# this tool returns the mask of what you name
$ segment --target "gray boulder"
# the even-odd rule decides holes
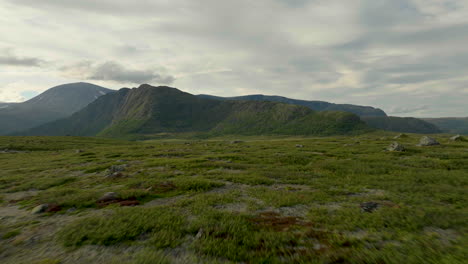
[[[398,152],[405,151],[405,147],[401,144],[397,142],[394,142],[387,147],[387,151],[396,151]]]
[[[440,145],[440,143],[436,140],[433,138],[426,136],[425,136],[421,138],[419,143],[418,146],[431,146]]]
[[[460,135],[456,135],[452,137],[449,139],[452,141],[465,141],[465,138]]]

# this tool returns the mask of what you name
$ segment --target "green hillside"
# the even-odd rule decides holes
[[[443,132],[447,133],[458,134],[463,134],[468,135],[468,117],[464,118],[424,118],[425,121],[435,125],[440,128]]]
[[[284,103],[304,106],[309,108],[315,111],[340,111],[349,112],[357,115],[362,117],[371,116],[381,116],[385,117],[387,115],[383,110],[369,106],[364,106],[348,104],[336,104],[323,101],[314,101],[300,100],[279,96],[255,95],[250,95],[234,97],[222,97],[207,95],[198,95],[199,97],[220,100],[253,101],[264,101],[279,102]]]
[[[368,125],[373,128],[378,129],[389,131],[407,133],[418,133],[429,134],[440,133],[441,131],[438,127],[432,124],[420,119],[408,117],[360,117]]]
[[[316,112],[306,107],[273,102],[243,101],[225,101],[202,98],[183,92],[177,89],[163,86],[155,87],[148,85],[142,85],[138,88],[124,89],[101,97],[83,109],[70,117],[29,130],[21,135],[60,135],[122,137],[149,135],[161,133],[187,133],[194,132],[209,135],[222,135],[229,134],[258,135],[262,134],[269,135],[281,134],[302,135],[327,135],[356,133],[369,130],[357,116],[350,113],[340,112]]]

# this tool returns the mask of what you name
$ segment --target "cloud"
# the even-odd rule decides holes
[[[147,83],[170,84],[174,82],[175,78],[169,75],[162,75],[152,70],[137,70],[128,68],[114,61],[109,61],[102,63],[93,63],[89,61],[85,61],[69,66],[62,67],[61,70],[67,75],[86,80],[107,81],[112,81],[120,83],[132,83],[136,84]]]
[[[170,83],[174,86],[192,93],[212,93],[220,95],[238,95],[250,92],[291,96],[295,98],[370,105],[389,111],[409,105],[431,105],[420,112],[425,115],[464,115],[468,112],[466,87],[468,87],[468,2],[456,0],[250,0],[227,1],[211,0],[132,1],[120,0],[42,0],[0,0],[0,31],[3,37],[0,45],[20,47],[35,57],[47,59],[68,67],[46,69],[49,83],[59,83],[64,75],[69,81],[89,80],[108,87],[147,82]],[[77,64],[71,64],[77,61],[87,61]]]
[[[19,57],[12,53],[11,49],[3,49],[5,50],[1,51],[0,58],[0,65],[15,66],[32,67],[36,67],[41,66],[44,62],[44,61],[38,58],[30,57]]]

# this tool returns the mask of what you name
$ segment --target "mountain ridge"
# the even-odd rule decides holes
[[[4,135],[19,131],[24,130],[49,122],[65,117],[81,109],[97,98],[103,95],[114,91],[103,87],[88,83],[79,82],[61,85],[53,87],[38,95],[31,99],[21,103],[5,104],[0,109],[0,135]]]
[[[252,135],[261,134],[291,134],[318,135],[347,134],[368,129],[360,119],[354,114],[342,112],[316,112],[306,107],[275,102],[233,101],[214,100],[200,97],[184,92],[172,87],[162,86],[155,87],[145,84],[135,89],[124,88],[115,93],[108,94],[99,98],[80,111],[71,116],[27,131],[23,135],[62,135],[124,137],[131,135],[142,135],[162,133],[183,133],[188,132],[207,133],[211,135],[238,134]]]
[[[324,101],[312,100],[307,100],[293,99],[281,96],[274,95],[270,95],[256,94],[240,96],[230,97],[223,97],[204,94],[196,95],[203,98],[209,98],[219,100],[238,100],[261,101],[270,101],[286,103],[304,106],[308,107],[313,110],[318,111],[341,111],[353,113],[359,116],[388,116],[383,110],[369,106],[365,106],[349,104],[337,104]]]

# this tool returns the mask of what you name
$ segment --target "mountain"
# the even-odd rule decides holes
[[[11,105],[16,104],[14,103],[0,102],[0,109],[3,109],[9,107]]]
[[[127,137],[138,135],[148,135],[162,133],[170,133],[201,132],[211,135],[224,135],[228,134],[245,135],[277,134],[292,135],[322,135],[351,134],[369,130],[365,124],[354,114],[343,112],[316,112],[306,107],[274,102],[216,100],[195,96],[167,86],[153,87],[145,84],[133,89],[123,88],[117,92],[104,95],[80,111],[67,118],[31,129],[21,135],[65,135],[88,136]]]
[[[458,134],[463,134],[468,135],[468,117],[464,117],[466,118],[424,118],[425,121],[435,125],[440,128],[443,132],[447,133]]]
[[[300,100],[292,99],[280,96],[253,95],[240,96],[236,97],[222,97],[200,94],[202,95],[197,95],[202,98],[206,98],[218,100],[232,100],[255,101],[264,101],[279,102],[284,103],[304,106],[316,111],[341,111],[353,113],[357,115],[362,117],[373,116],[387,116],[383,110],[376,108],[368,106],[363,106],[347,104],[336,104],[323,101],[312,101]]]
[[[304,106],[316,111],[340,111],[352,113],[357,115],[372,128],[397,132],[414,133],[441,133],[440,129],[434,125],[423,120],[414,118],[388,117],[384,111],[380,109],[368,106],[364,106],[348,104],[337,104],[321,101],[309,101],[292,99],[280,96],[252,95],[233,97],[221,97],[202,94],[198,97],[219,100],[257,101],[263,101],[280,102],[284,103]]]
[[[24,130],[59,119],[66,117],[81,109],[99,97],[114,91],[102,87],[87,83],[73,83],[54,87],[27,101],[22,103],[11,103],[0,104],[0,136],[18,131]]]
[[[440,133],[441,131],[438,127],[430,123],[420,119],[408,117],[396,117],[391,116],[387,117],[360,117],[368,125],[373,128],[378,129],[396,132],[409,133],[418,133],[429,134]]]

